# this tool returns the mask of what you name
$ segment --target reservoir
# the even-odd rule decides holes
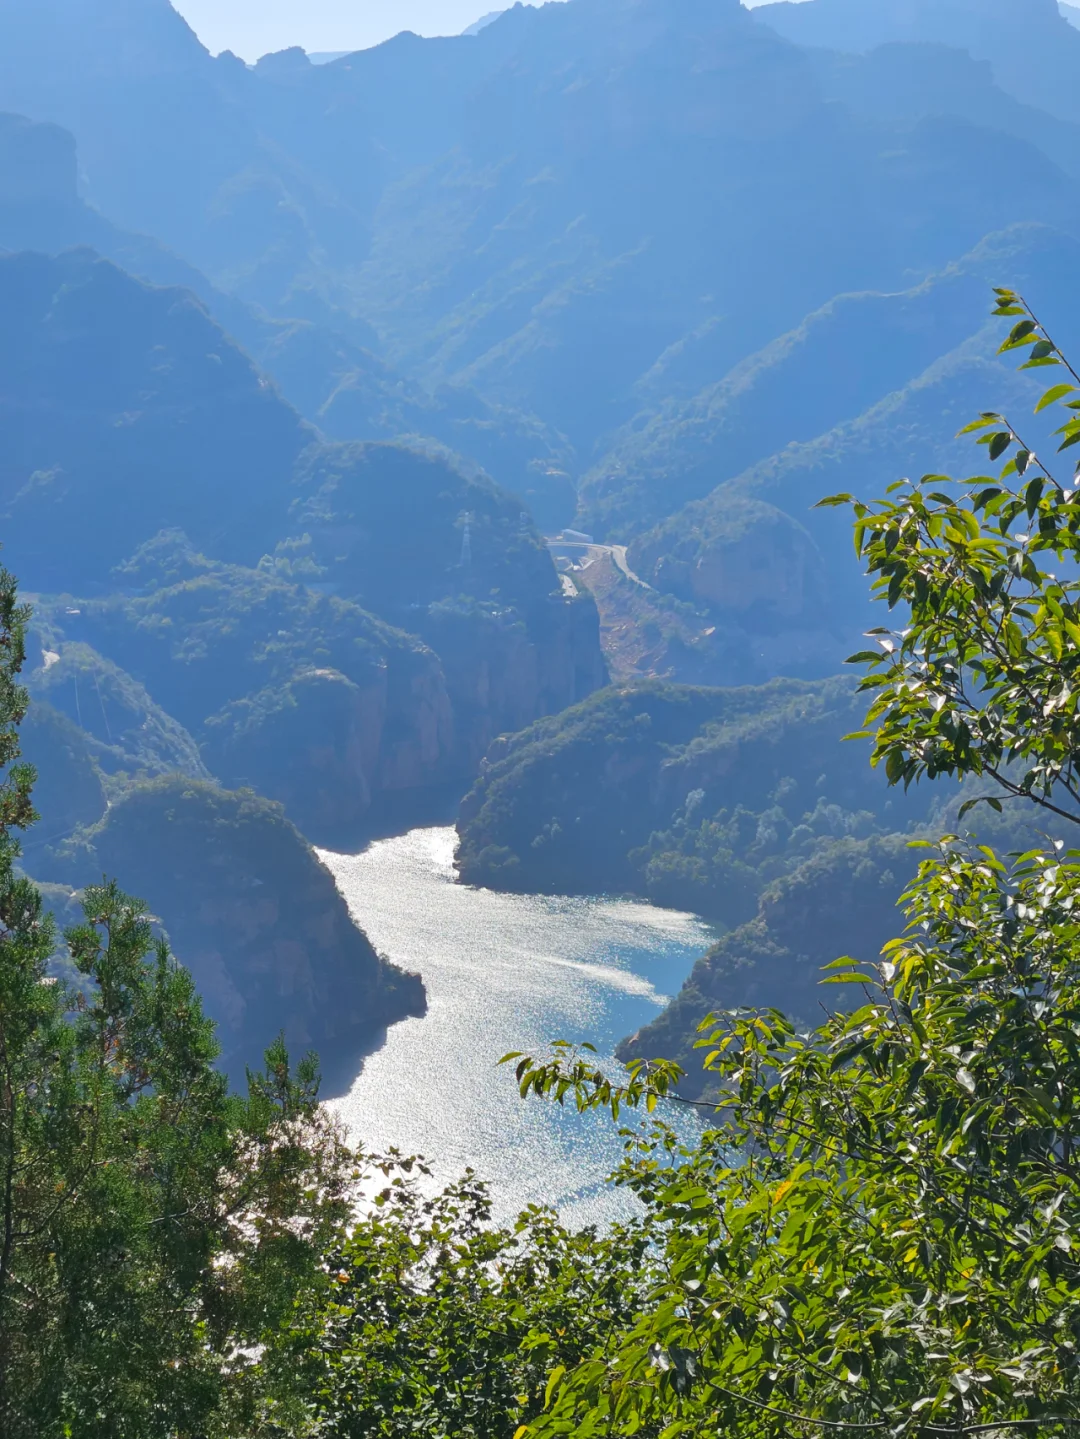
[[[655,1017],[717,935],[696,917],[629,900],[508,895],[456,885],[452,863],[457,833],[451,828],[435,828],[382,841],[356,856],[322,853],[354,915],[378,951],[402,967],[422,973],[428,993],[428,1015],[392,1026],[382,1047],[369,1056],[349,1094],[335,1103],[357,1144],[380,1154],[392,1147],[427,1158],[440,1182],[450,1182],[470,1166],[491,1185],[497,1218],[508,1219],[530,1203],[555,1205],[569,1225],[602,1222],[629,1211],[633,1200],[603,1183],[622,1156],[622,1141],[609,1116],[584,1116],[542,1101],[519,1099],[511,1068],[497,1064],[507,1051],[544,1052],[552,1039],[588,1041],[609,1058],[619,1040]]]

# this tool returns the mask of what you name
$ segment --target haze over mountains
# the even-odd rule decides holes
[[[425,40],[411,34],[317,65],[297,47],[248,64],[209,52],[166,0],[0,0],[0,456],[4,559],[36,595],[40,753],[60,755],[80,782],[51,800],[50,835],[107,823],[96,844],[122,832],[128,784],[174,772],[279,800],[307,839],[330,844],[441,812],[475,782],[491,743],[585,701],[614,674],[724,686],[834,676],[863,624],[867,602],[844,521],[812,505],[840,488],[877,493],[901,473],[967,462],[952,437],[972,410],[1029,407],[1030,388],[995,358],[996,332],[985,323],[990,285],[1017,285],[1066,339],[1080,320],[1074,279],[1080,242],[1080,33],[1052,0],[811,0],[746,9],[735,0],[581,0],[508,10],[462,36]],[[617,550],[560,579],[542,537],[571,523]],[[388,980],[373,1025],[417,1005],[415,991]],[[77,859],[45,844],[33,860],[44,879],[76,873]]]

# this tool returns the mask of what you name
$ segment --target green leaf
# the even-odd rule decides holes
[[[550,1407],[553,1396],[566,1373],[566,1365],[558,1365],[552,1371],[548,1378],[545,1389],[545,1408]]]
[[[1009,348],[1018,344],[1035,333],[1037,329],[1036,323],[1031,318],[1026,318],[1012,328],[1007,340],[1001,346],[999,353],[1003,352]]]
[[[1027,336],[1035,332],[1038,327],[1034,319],[1028,318],[1012,328],[1009,339],[1014,342]]]
[[[1035,413],[1039,413],[1077,389],[1071,384],[1059,384],[1048,390],[1039,401],[1035,408]]]

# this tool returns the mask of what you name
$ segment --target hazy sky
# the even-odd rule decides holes
[[[211,52],[230,49],[250,61],[267,52],[298,44],[311,52],[367,48],[405,29],[429,35],[458,33],[490,10],[505,8],[504,0],[404,0],[172,0]]]
[[[367,48],[405,29],[424,35],[456,34],[489,11],[505,8],[506,0],[172,0],[211,52],[230,49],[250,61],[267,52],[298,44],[309,51],[329,51]]]

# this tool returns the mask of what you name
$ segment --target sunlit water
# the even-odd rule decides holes
[[[428,1015],[392,1026],[383,1047],[367,1058],[350,1094],[336,1103],[357,1142],[379,1153],[393,1146],[431,1161],[440,1179],[450,1180],[470,1166],[490,1182],[497,1214],[504,1218],[533,1202],[557,1206],[568,1224],[600,1222],[627,1212],[632,1201],[603,1183],[622,1155],[622,1142],[609,1119],[577,1116],[540,1101],[520,1101],[510,1071],[497,1063],[507,1051],[543,1051],[552,1039],[588,1040],[609,1058],[618,1040],[653,1019],[716,935],[695,917],[632,901],[507,895],[454,884],[454,829],[438,827],[379,842],[357,857],[323,852],[356,919],[382,954],[423,976],[429,999]]]

